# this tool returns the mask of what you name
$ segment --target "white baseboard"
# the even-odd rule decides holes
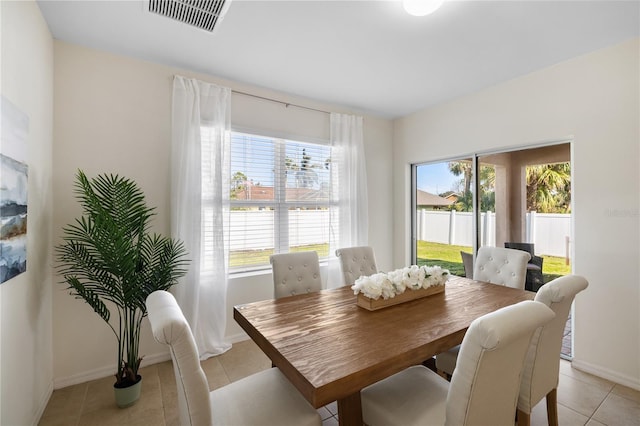
[[[53,382],[50,382],[40,401],[36,411],[32,422],[30,423],[34,426],[36,426],[39,424],[53,392]]]
[[[612,370],[578,360],[574,358],[572,362],[572,367],[582,371],[599,377],[624,386],[640,391],[640,378],[632,378],[621,374]]]
[[[56,378],[53,383],[53,389],[59,389],[70,386],[114,375],[114,367],[111,365],[89,371],[66,377]],[[143,359],[141,363],[141,367],[147,366],[166,361],[171,359],[168,350],[166,353],[162,353],[146,356]],[[231,344],[241,342],[249,339],[249,337],[244,331],[230,336],[226,336],[226,340]]]
[[[55,379],[53,383],[53,389],[59,389],[73,385],[107,377],[114,375],[114,366],[110,365],[89,371],[70,376]],[[145,356],[141,363],[141,367],[144,367],[166,361],[171,359],[169,352],[168,352]]]

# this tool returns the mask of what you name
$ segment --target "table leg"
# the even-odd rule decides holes
[[[361,397],[359,392],[358,392],[341,399],[337,400],[338,411],[339,426],[363,426],[362,412]]]

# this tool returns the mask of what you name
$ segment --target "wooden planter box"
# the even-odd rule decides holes
[[[357,294],[357,305],[367,310],[372,311],[399,304],[424,297],[444,292],[446,286],[444,285],[432,286],[426,289],[413,290],[407,289],[404,293],[397,295],[393,298],[387,299],[386,300],[381,298],[376,300],[367,297],[361,293]]]

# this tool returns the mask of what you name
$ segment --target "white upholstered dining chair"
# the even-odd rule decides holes
[[[155,291],[146,300],[149,321],[155,340],[169,346],[176,380],[177,389],[180,425],[197,426],[220,425],[289,425],[293,426],[308,425],[321,425],[321,419],[317,412],[282,374],[277,368],[268,369],[242,379],[210,392],[205,374],[201,367],[193,334],[181,310],[172,294],[165,291]]]
[[[322,282],[318,256],[316,251],[307,251],[303,252],[298,252],[277,254],[269,256],[272,269],[274,288],[274,296],[276,299],[282,297],[318,291],[322,289]]]
[[[569,275],[555,279],[544,285],[537,292],[535,300],[548,306],[555,312],[555,318],[535,333],[531,341],[524,367],[518,402],[518,426],[526,426],[530,425],[530,415],[533,408],[546,396],[548,424],[552,426],[558,426],[557,407],[557,390],[559,375],[560,356],[562,345],[563,334],[573,300],[577,294],[588,287],[588,281],[581,276]]]
[[[367,276],[372,275],[378,272],[377,269],[375,256],[373,248],[369,246],[358,246],[354,247],[342,248],[336,250],[336,255],[339,259],[344,282],[342,283],[345,285],[353,285],[356,280],[361,276]]]
[[[484,246],[478,250],[474,265],[473,280],[488,282],[514,288],[524,289],[527,270],[527,264],[530,258],[530,254],[521,250]],[[459,345],[451,349],[436,356],[436,369],[441,374],[452,375],[456,365],[456,361],[460,347]]]
[[[495,247],[484,246],[478,249],[474,265],[473,280],[482,281],[497,284],[504,285],[508,287],[524,289],[526,277],[527,264],[531,257],[529,253],[520,250]]]
[[[462,342],[458,364],[450,383],[424,366],[414,366],[361,390],[363,421],[369,426],[450,425],[458,426],[469,425],[505,425],[514,423],[523,362],[533,334],[539,328],[553,319],[555,313],[542,303],[531,301],[525,301],[501,309],[481,317],[472,322]]]

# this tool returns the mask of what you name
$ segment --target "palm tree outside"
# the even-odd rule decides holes
[[[570,213],[571,193],[571,167],[569,162],[546,164],[529,166],[526,168],[527,190],[527,210],[543,213]]]

